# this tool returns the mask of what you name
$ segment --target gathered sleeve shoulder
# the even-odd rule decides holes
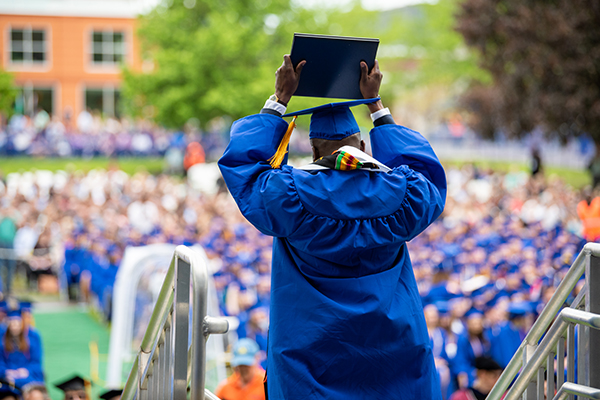
[[[242,213],[255,227],[265,234],[278,237],[287,237],[302,223],[303,209],[296,191],[290,167],[286,165],[287,158],[279,169],[273,169],[267,160],[274,154],[286,131],[288,125],[282,118],[269,114],[257,114],[236,121],[231,128],[230,142],[218,164],[225,182]]]

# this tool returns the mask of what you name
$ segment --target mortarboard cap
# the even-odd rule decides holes
[[[112,400],[117,397],[122,396],[120,395],[124,392],[123,391],[122,389],[112,389],[107,391],[98,397],[100,397],[100,399],[108,400]]]
[[[12,384],[3,380],[0,380],[0,400],[10,397],[16,397],[17,399],[21,399],[21,391]]]
[[[326,104],[286,114],[285,117],[290,116],[296,116],[312,114],[309,135],[310,138],[333,140],[341,140],[349,136],[361,132],[350,108],[359,105],[372,103],[377,101],[381,98],[373,98]]]
[[[285,157],[291,136],[295,126],[295,116],[312,114],[309,137],[331,140],[340,140],[353,134],[361,132],[352,113],[349,108],[353,106],[372,103],[381,99],[377,97],[378,98],[355,100],[336,103],[331,103],[286,114],[283,117],[293,116],[294,118],[290,123],[274,155],[268,160],[273,168],[279,168]]]
[[[483,312],[480,310],[476,308],[472,307],[472,308],[468,310],[465,314],[465,316],[467,319],[473,317],[483,317]]]
[[[475,358],[475,368],[479,370],[493,371],[502,370],[504,369],[491,357],[489,356],[480,356]]]
[[[64,392],[70,391],[85,390],[89,387],[90,381],[79,376],[76,375],[71,378],[55,385],[58,388]]]
[[[532,312],[532,308],[529,302],[522,301],[520,302],[516,302],[509,304],[508,310],[509,312],[509,318],[515,318],[523,316]]]

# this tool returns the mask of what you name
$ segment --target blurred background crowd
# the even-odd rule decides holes
[[[596,34],[600,19],[597,0],[523,2],[519,0],[353,1],[274,0],[224,3],[207,0],[111,0],[62,1],[58,0],[0,1],[0,93],[0,301],[0,398],[34,400],[63,397],[53,386],[71,390],[73,397],[89,396],[89,385],[103,386],[98,345],[113,320],[112,302],[116,279],[126,247],[162,243],[200,245],[206,252],[221,312],[237,322],[230,337],[234,385],[252,382],[259,388],[269,323],[271,239],[259,233],[244,220],[223,185],[214,162],[222,155],[232,121],[258,111],[273,91],[273,73],[290,50],[294,32],[379,38],[377,58],[385,75],[381,95],[397,121],[431,138],[446,168],[449,195],[443,216],[408,244],[445,399],[483,398],[585,243],[600,239],[600,167],[600,43]],[[291,159],[311,154],[301,120],[289,146]],[[322,99],[294,97],[294,110],[322,104]],[[82,354],[64,357],[76,338],[82,338]],[[355,113],[360,126],[371,127],[368,113]],[[223,397],[232,396],[225,384],[216,392]],[[67,379],[67,371],[90,377]],[[149,296],[140,314],[152,308]],[[82,332],[100,321],[100,330]],[[45,306],[54,314],[35,313]],[[117,390],[101,398],[118,398]],[[85,320],[73,309],[85,309]]]
[[[21,274],[34,290],[53,292],[62,287],[72,301],[86,302],[101,310],[104,320],[110,321],[114,282],[125,247],[156,243],[199,244],[205,249],[212,271],[222,314],[239,318],[237,337],[255,339],[260,349],[258,356],[264,362],[267,341],[272,239],[258,232],[244,220],[225,188],[217,183],[213,192],[201,192],[180,176],[139,173],[129,176],[115,166],[111,170],[84,173],[48,172],[33,174],[10,175],[0,183],[0,238],[4,249],[14,249],[17,260],[2,260],[3,293],[9,295],[14,274]],[[444,214],[422,234],[408,244],[446,397],[459,388],[474,384],[476,356],[489,355],[504,367],[584,244],[582,221],[576,211],[582,195],[559,179],[547,179],[543,173],[531,174],[524,172],[501,173],[466,165],[447,168],[449,194]]]

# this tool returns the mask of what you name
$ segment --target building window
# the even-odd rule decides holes
[[[120,91],[112,87],[108,86],[103,88],[93,89],[95,88],[89,88],[85,90],[85,107],[91,111],[95,110],[100,112],[105,116],[109,116],[120,117]]]
[[[15,103],[15,112],[19,114],[28,115],[32,117],[39,111],[43,110],[50,114],[54,113],[54,89],[50,87],[41,87],[29,85],[18,89],[17,96]]]
[[[114,65],[120,64],[124,61],[126,53],[125,36],[124,32],[114,32],[111,30],[104,31],[92,31],[92,53],[91,58],[93,64]]]
[[[10,41],[11,45],[10,54],[11,63],[39,63],[39,64],[43,63],[47,60],[46,49],[46,34],[44,30],[40,29],[23,28],[17,29],[13,28],[10,32]]]

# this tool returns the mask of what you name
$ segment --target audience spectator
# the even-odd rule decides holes
[[[50,400],[46,386],[42,384],[36,383],[25,385],[23,388],[23,400]]]
[[[2,290],[4,294],[9,294],[11,290],[12,277],[13,275],[16,263],[14,251],[14,243],[17,229],[15,219],[11,216],[15,211],[11,208],[7,208],[4,212],[0,212],[0,272],[3,272],[4,277],[3,279],[5,284]]]
[[[251,399],[256,400],[265,399],[265,396],[263,383],[265,372],[258,364],[257,355],[259,350],[258,345],[255,341],[246,338],[240,340],[234,345],[232,353],[231,365],[235,372],[223,382],[221,382],[215,393],[221,400],[242,400]]]
[[[5,380],[13,384],[18,387],[22,387],[33,382],[43,383],[44,379],[44,375],[42,367],[42,344],[41,339],[36,330],[29,326],[22,316],[22,311],[20,307],[16,309],[8,310],[7,315],[7,323],[0,332],[0,378]]]
[[[493,358],[484,356],[482,356],[475,359],[476,379],[470,387],[462,389],[454,393],[450,398],[450,400],[485,400],[485,399],[497,381],[501,374],[503,369]]]

